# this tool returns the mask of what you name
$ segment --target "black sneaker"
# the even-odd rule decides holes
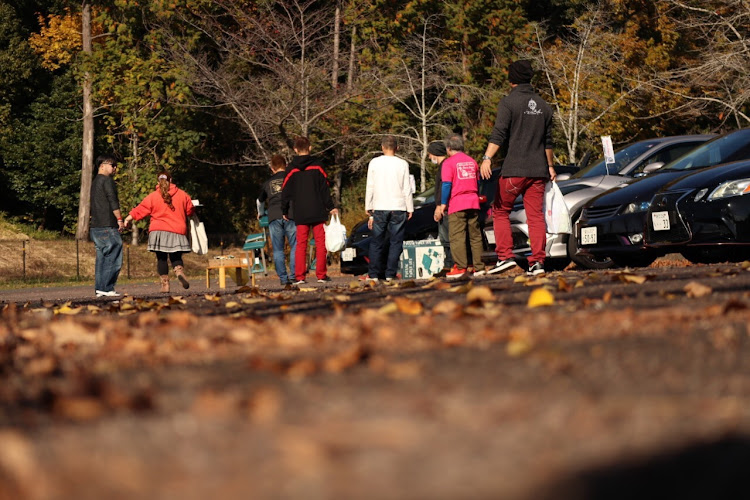
[[[542,264],[539,262],[534,262],[536,263],[531,264],[527,272],[528,277],[529,276],[535,276],[545,274],[545,271]]]
[[[512,259],[508,259],[499,261],[492,267],[486,269],[487,274],[493,274],[498,273],[517,266],[517,263]]]
[[[320,278],[316,281],[319,283],[328,283],[332,282],[332,279],[330,277],[326,276],[322,278]]]
[[[438,272],[433,274],[433,277],[438,278],[442,278],[446,276],[449,271],[450,273],[451,268],[443,268],[442,270]]]

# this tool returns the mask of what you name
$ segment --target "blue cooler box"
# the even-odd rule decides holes
[[[443,247],[438,239],[426,239],[428,240],[408,241],[404,241],[403,246],[403,250],[400,261],[400,272],[403,279],[428,279],[443,268],[444,256],[444,251]]]

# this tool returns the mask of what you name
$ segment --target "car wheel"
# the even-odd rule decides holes
[[[656,259],[658,255],[648,252],[643,252],[642,254],[636,255],[624,255],[611,257],[617,267],[629,267],[633,268],[638,267],[649,267]]]
[[[579,248],[577,237],[573,232],[569,236],[567,244],[567,248],[569,259],[578,266],[588,269],[608,269],[613,267],[616,265],[610,257],[597,257],[589,255],[576,255]]]

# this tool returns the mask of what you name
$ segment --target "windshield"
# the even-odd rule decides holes
[[[673,171],[688,170],[704,168],[724,163],[746,159],[750,159],[750,129],[743,129],[717,138],[704,144],[666,165],[659,171]]]
[[[641,141],[622,148],[615,152],[615,162],[607,165],[604,158],[600,158],[595,162],[571,176],[574,179],[616,174],[638,157],[655,145],[658,141]]]
[[[421,193],[413,196],[414,202],[420,204],[434,202],[434,190],[435,190],[434,186]]]

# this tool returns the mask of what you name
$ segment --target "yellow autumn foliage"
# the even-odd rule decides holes
[[[68,10],[65,15],[38,16],[41,29],[39,33],[32,34],[29,40],[30,45],[41,58],[43,67],[52,71],[70,63],[74,55],[82,49],[81,24],[81,14],[73,14]]]

